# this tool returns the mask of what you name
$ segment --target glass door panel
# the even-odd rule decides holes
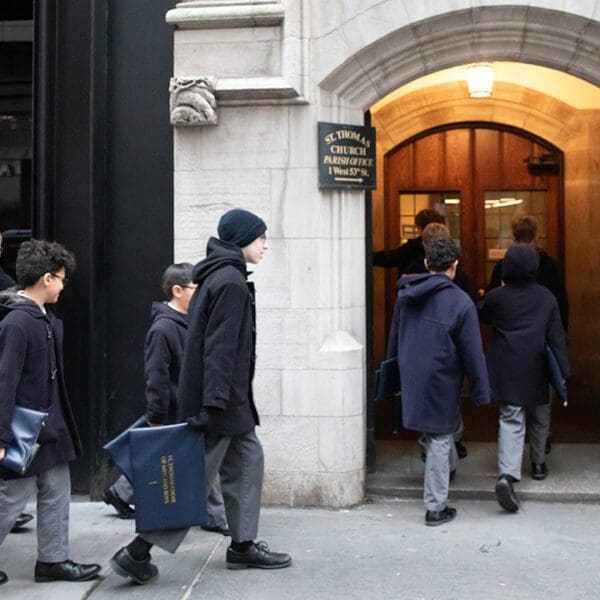
[[[547,199],[547,192],[543,190],[492,190],[484,193],[485,230],[486,240],[486,255],[485,260],[487,281],[489,281],[495,264],[502,259],[507,249],[513,241],[512,234],[512,222],[515,217],[526,214],[534,217],[538,224],[538,236],[535,243],[542,249],[546,249]]]

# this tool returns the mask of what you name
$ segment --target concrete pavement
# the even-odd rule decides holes
[[[194,529],[175,556],[159,551],[153,553],[161,574],[157,582],[146,586],[137,586],[111,572],[107,561],[117,549],[132,538],[133,522],[115,518],[109,506],[73,499],[71,523],[71,555],[74,560],[102,562],[102,578],[94,582],[34,584],[35,528],[20,534],[11,534],[0,548],[0,569],[8,572],[11,581],[0,588],[1,600],[175,599],[225,598],[229,600],[392,598],[430,600],[594,599],[600,588],[600,505],[523,502],[521,512],[513,515],[502,512],[494,501],[455,500],[459,518],[452,523],[436,528],[424,527],[422,502],[415,500],[396,500],[376,498],[351,510],[264,508],[261,519],[260,538],[267,540],[272,549],[290,552],[295,562],[290,568],[276,571],[226,571],[225,556],[228,538]]]

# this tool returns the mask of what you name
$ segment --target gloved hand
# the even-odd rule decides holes
[[[213,420],[213,416],[210,410],[205,408],[202,408],[197,415],[187,418],[186,421],[191,428],[196,431],[201,432],[205,432],[210,431]]]

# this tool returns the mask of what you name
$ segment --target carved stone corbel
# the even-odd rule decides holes
[[[216,81],[210,77],[187,78],[173,77],[170,81],[169,89],[170,93],[170,123],[175,126],[202,126],[218,124],[217,107],[215,92]]]

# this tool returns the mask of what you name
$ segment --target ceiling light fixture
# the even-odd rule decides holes
[[[489,97],[492,93],[494,77],[494,71],[491,63],[475,63],[467,67],[467,81],[469,96],[475,98],[482,98]]]

